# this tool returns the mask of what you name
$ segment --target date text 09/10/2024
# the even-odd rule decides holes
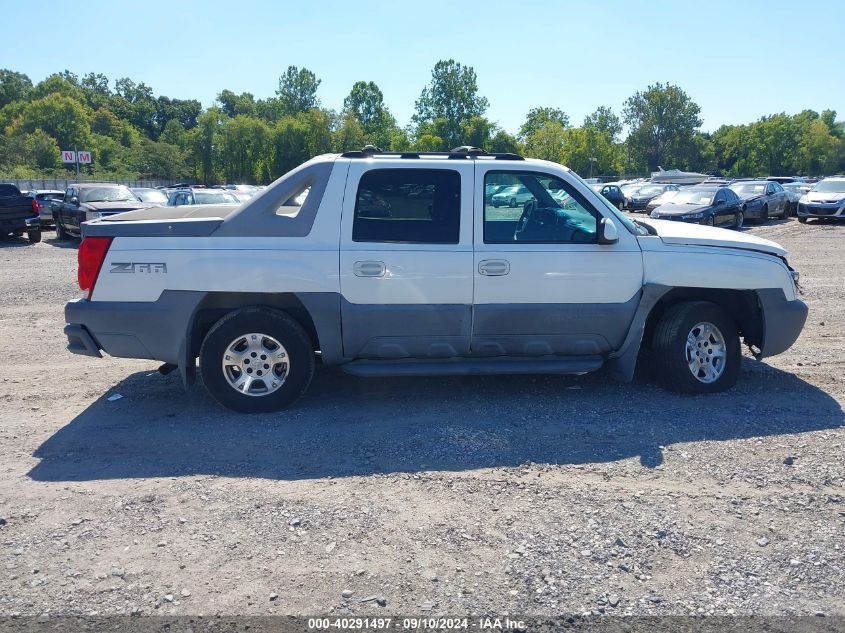
[[[525,621],[506,618],[487,617],[472,619],[468,618],[430,617],[388,618],[348,618],[309,618],[307,624],[308,630],[334,630],[347,631],[400,629],[405,630],[483,630],[526,631]]]

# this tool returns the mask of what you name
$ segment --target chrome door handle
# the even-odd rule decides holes
[[[376,261],[359,261],[354,263],[353,269],[355,276],[362,277],[383,277],[387,271],[384,262]]]
[[[510,266],[508,260],[482,260],[478,266],[478,270],[479,274],[487,276],[500,276],[507,275],[510,270]]]

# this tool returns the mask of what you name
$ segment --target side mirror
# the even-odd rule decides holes
[[[598,243],[601,245],[611,245],[618,242],[618,233],[614,222],[608,218],[604,218],[600,220],[598,235]]]
[[[722,199],[715,201],[715,206],[720,206],[725,204],[726,202],[726,200]]]
[[[70,199],[70,204],[77,207],[81,205],[80,204],[78,197],[75,197],[75,196]]]

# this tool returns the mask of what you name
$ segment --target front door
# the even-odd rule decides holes
[[[344,355],[348,358],[394,359],[411,357],[438,358],[465,355],[469,352],[472,302],[473,268],[472,231],[474,176],[473,163],[442,160],[443,165],[427,162],[424,168],[408,168],[408,159],[352,160],[348,177],[341,224],[340,269],[342,326]]]
[[[619,347],[627,332],[639,301],[643,277],[641,252],[636,239],[617,217],[618,244],[598,245],[597,228],[601,217],[613,217],[612,212],[562,168],[559,173],[551,172],[503,170],[479,161],[476,176],[476,199],[481,202],[484,184],[523,184],[532,194],[532,198],[515,210],[485,205],[477,210],[475,222],[474,309],[472,352],[479,355],[585,355],[602,354]]]

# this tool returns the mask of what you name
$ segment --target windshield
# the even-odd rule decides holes
[[[648,186],[648,185],[641,188],[637,191],[637,195],[645,197],[650,196],[655,196],[663,192],[665,188],[661,186]]]
[[[637,191],[644,186],[642,183],[637,183],[633,184],[622,185],[621,189],[624,195],[630,197],[633,193]]]
[[[742,197],[750,197],[764,194],[766,190],[766,183],[749,183],[747,184],[735,184],[730,187],[732,190]]]
[[[151,190],[149,191],[135,191],[134,193],[144,202],[163,203],[167,203],[167,197],[162,191],[156,190]]]
[[[715,192],[711,190],[685,190],[677,193],[672,200],[673,205],[674,204],[707,205],[711,204]]]
[[[99,187],[85,188],[80,188],[80,202],[136,202],[140,200],[130,191],[128,187],[120,185],[120,186]]]
[[[593,192],[593,198],[598,200],[604,208],[612,214],[618,221],[622,223],[629,232],[634,235],[646,235],[648,231],[635,223],[620,211],[603,196]],[[580,176],[573,171],[569,171],[570,175],[575,179],[579,181],[588,189],[592,191],[590,185],[583,180]]]
[[[195,192],[194,196],[195,200],[195,204],[215,204],[238,203],[238,200],[231,194],[221,191],[218,193]]]
[[[827,180],[823,180],[816,184],[812,191],[825,193],[830,192],[841,193],[845,193],[845,180],[834,180],[831,179]]]

